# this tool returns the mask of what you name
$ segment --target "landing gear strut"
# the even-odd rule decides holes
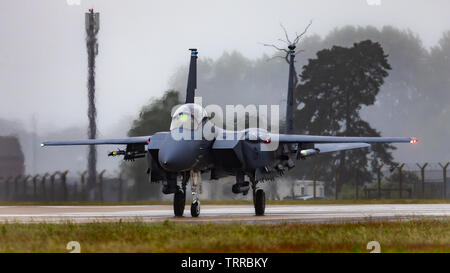
[[[191,171],[190,175],[192,179],[191,187],[191,191],[193,196],[193,201],[191,205],[191,216],[194,217],[198,217],[200,214],[200,201],[197,194],[201,193],[201,181],[202,183],[201,177],[201,173],[197,171]]]
[[[255,211],[255,215],[258,216],[263,216],[265,212],[265,193],[263,189],[259,188],[257,188],[257,182],[253,182],[252,184],[253,192],[253,200]]]

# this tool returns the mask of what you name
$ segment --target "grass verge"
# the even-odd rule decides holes
[[[57,224],[22,224],[12,223],[0,224],[0,252],[68,252],[65,247],[69,241],[78,241],[81,246],[81,252],[370,252],[366,248],[368,241],[378,241],[381,246],[381,252],[450,252],[450,220],[434,220],[418,219],[409,221],[345,223],[313,224],[305,223],[261,224],[182,224],[167,222],[155,224],[148,224],[140,222],[132,222],[75,224],[71,223]]]

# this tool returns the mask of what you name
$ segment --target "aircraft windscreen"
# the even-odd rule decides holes
[[[203,119],[207,117],[207,112],[200,106],[196,104],[184,104],[178,108],[172,116],[172,120],[170,130],[183,127],[183,128],[191,130],[196,130],[202,123]]]

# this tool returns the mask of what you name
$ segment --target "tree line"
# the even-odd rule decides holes
[[[450,31],[443,34],[438,44],[428,49],[424,47],[419,37],[409,30],[401,30],[391,26],[381,28],[348,26],[331,31],[325,38],[315,35],[305,36],[298,45],[302,52],[297,57],[296,68],[299,73],[299,81],[295,90],[295,132],[308,134],[377,136],[381,135],[402,136],[416,136],[427,141],[426,149],[420,150],[420,156],[431,158],[436,161],[446,160],[446,155],[441,152],[450,147],[447,142],[450,132],[444,125],[450,116],[450,77]],[[204,104],[280,104],[282,114],[286,101],[288,67],[284,60],[267,55],[252,60],[235,51],[230,53],[225,52],[219,59],[200,58],[198,68],[198,96],[202,96]],[[360,170],[364,181],[371,181],[373,174],[370,170],[382,162],[389,165],[395,165],[393,153],[395,146],[381,143],[370,148],[317,157],[311,160],[301,161],[291,174],[299,178],[319,162],[321,179],[330,179],[336,171],[331,167],[339,163],[340,185],[353,182],[355,166]],[[186,83],[187,67],[183,66],[175,72],[170,83],[173,88],[165,93],[161,98],[153,99],[142,110],[129,132],[129,136],[146,135],[169,129],[171,108],[182,102]],[[122,166],[135,181],[136,193],[146,198],[148,192],[156,192],[154,196],[158,195],[159,188],[146,183],[145,162],[139,162],[133,166],[126,163]],[[417,149],[411,152],[403,151],[403,157],[419,154]]]

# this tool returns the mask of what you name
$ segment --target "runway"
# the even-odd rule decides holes
[[[450,204],[378,204],[374,205],[266,205],[266,216],[254,216],[254,208],[250,205],[201,205],[201,216],[193,219],[190,215],[190,207],[186,206],[184,217],[174,217],[171,205],[119,206],[0,206],[0,222],[37,223],[41,222],[54,223],[69,222],[76,223],[129,221],[158,222],[167,220],[176,222],[197,223],[211,222],[220,223],[240,222],[245,223],[309,222],[337,222],[360,221],[391,220],[421,218],[425,217],[450,219]]]

